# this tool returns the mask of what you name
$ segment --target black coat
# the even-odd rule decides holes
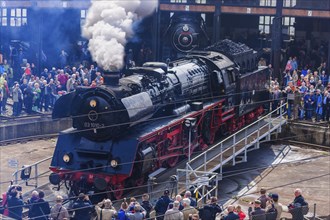
[[[31,211],[31,216],[28,217],[35,219],[33,220],[47,220],[49,216],[50,212],[50,208],[49,203],[42,199],[39,199],[39,200],[33,203],[32,202]]]

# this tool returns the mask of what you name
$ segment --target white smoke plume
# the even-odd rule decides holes
[[[87,13],[85,24],[82,29],[82,33],[85,38],[89,39],[89,43],[88,48],[94,61],[105,70],[120,70],[124,65],[125,46],[129,38],[130,38],[134,35],[133,28],[133,23],[138,21],[154,12],[154,11],[158,5],[158,0],[92,0],[91,5]]]

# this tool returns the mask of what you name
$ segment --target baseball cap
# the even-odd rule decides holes
[[[253,203],[257,204],[261,204],[261,201],[259,200],[255,200],[255,202]]]
[[[167,188],[164,192],[164,195],[169,195],[170,193],[168,189]]]
[[[276,199],[280,198],[279,197],[277,193],[273,193],[271,196],[271,198]]]

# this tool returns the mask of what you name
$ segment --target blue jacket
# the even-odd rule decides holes
[[[8,200],[8,204],[7,202],[9,213],[9,217],[13,218],[14,219],[21,220],[22,218],[22,214],[24,203],[22,199],[15,197],[10,197]]]
[[[165,213],[167,210],[169,203],[174,202],[167,196],[161,196],[163,197],[159,198],[154,208],[157,214],[165,214]]]
[[[228,215],[223,219],[226,220],[239,220],[239,216],[235,213],[233,212],[229,212]]]
[[[91,211],[93,207],[90,201],[88,201],[79,199],[73,204],[72,208],[74,209],[75,215],[74,214],[74,219],[79,220],[90,220],[90,211]]]
[[[28,217],[35,219],[33,220],[47,220],[50,213],[50,208],[49,203],[42,199],[39,199],[39,200],[33,203],[32,202],[31,211],[31,216]],[[30,215],[30,212],[29,213]]]

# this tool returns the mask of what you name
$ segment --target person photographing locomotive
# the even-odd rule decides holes
[[[264,214],[266,214],[265,210],[261,208],[261,204],[262,204],[260,200],[255,200],[255,201],[250,203],[251,206],[250,206],[248,210],[249,216],[250,218],[248,219],[253,220],[266,220],[266,215]],[[254,210],[252,210],[252,206],[254,206]]]
[[[90,211],[91,211],[93,207],[91,201],[89,200],[89,196],[84,194],[85,193],[80,193],[77,200],[76,201],[73,205],[72,207],[74,212],[74,216],[73,219],[76,220],[90,220]]]
[[[8,217],[18,220],[21,220],[22,218],[23,207],[24,205],[22,194],[22,187],[20,186],[10,186],[10,187],[7,194],[7,201],[8,213]]]
[[[112,203],[110,199],[104,199],[104,200],[96,205],[95,208],[97,214],[98,220],[105,220],[112,219],[116,214],[116,210],[112,205]]]

